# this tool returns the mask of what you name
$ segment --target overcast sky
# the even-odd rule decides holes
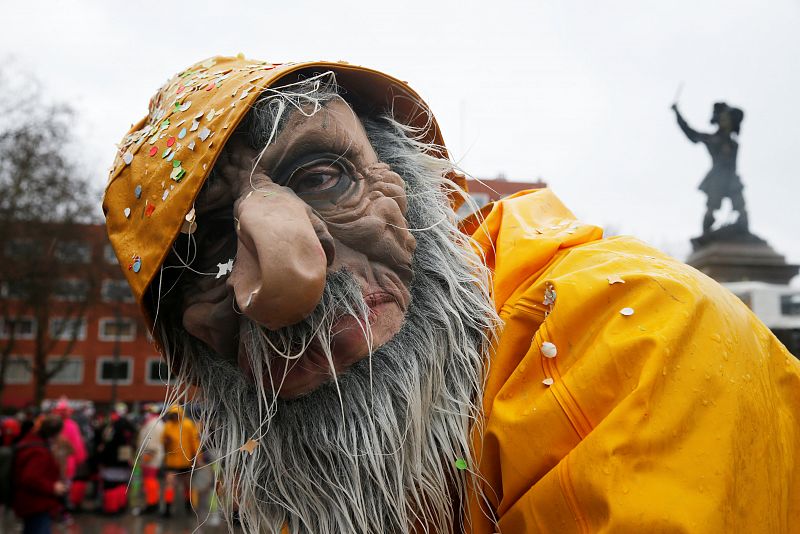
[[[320,59],[343,60],[383,70],[409,82],[428,102],[439,120],[452,155],[474,176],[488,178],[504,173],[510,180],[544,179],[581,219],[638,236],[682,259],[690,252],[689,238],[699,233],[706,197],[695,189],[711,165],[704,147],[690,144],[679,131],[669,107],[681,82],[680,108],[694,128],[708,130],[712,103],[721,99],[744,109],[739,165],[753,230],[794,263],[800,262],[800,30],[799,0],[627,2],[527,1],[400,1],[253,2],[37,1],[3,2],[0,54],[37,76],[51,95],[70,102],[80,113],[74,130],[77,154],[101,186],[118,141],[146,111],[148,99],[169,76],[200,59],[222,53],[278,61]]]

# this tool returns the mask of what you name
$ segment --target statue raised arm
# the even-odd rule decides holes
[[[737,138],[744,115],[742,109],[731,107],[721,101],[714,104],[711,122],[719,127],[715,133],[702,133],[691,128],[679,112],[676,104],[671,105],[679,126],[689,140],[695,143],[702,142],[706,147],[712,159],[712,167],[698,187],[707,195],[707,209],[703,222],[703,233],[708,235],[714,222],[714,211],[720,208],[723,198],[730,198],[733,209],[739,214],[735,226],[740,233],[749,233],[747,212],[742,192],[743,186],[736,172],[736,161],[738,150]]]

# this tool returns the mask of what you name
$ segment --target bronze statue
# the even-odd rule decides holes
[[[714,211],[720,208],[723,198],[730,198],[733,208],[738,214],[738,218],[731,229],[740,234],[749,234],[747,213],[742,192],[743,186],[736,172],[736,161],[738,150],[737,139],[744,114],[741,109],[729,106],[723,102],[716,102],[714,106],[710,123],[719,126],[715,133],[700,133],[691,128],[678,111],[677,103],[670,106],[675,112],[678,124],[689,140],[694,143],[703,142],[712,158],[712,167],[698,187],[707,195],[707,210],[703,222],[703,235],[709,234],[714,221]]]

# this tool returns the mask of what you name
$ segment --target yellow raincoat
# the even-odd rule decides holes
[[[491,360],[484,400],[485,419],[482,430],[474,433],[477,469],[487,482],[487,495],[503,533],[642,532],[800,532],[800,365],[741,301],[708,277],[631,237],[603,238],[600,228],[580,224],[548,189],[516,195],[494,205],[482,225],[471,229],[494,274],[494,299],[505,324]],[[494,532],[473,495],[466,529],[482,534]]]

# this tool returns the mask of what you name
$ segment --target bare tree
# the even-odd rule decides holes
[[[32,354],[29,364],[34,380],[34,399],[38,403],[43,399],[47,382],[64,366],[81,330],[81,322],[87,310],[97,297],[98,273],[89,248],[87,258],[85,223],[92,222],[94,197],[74,158],[70,157],[71,137],[75,115],[67,104],[47,102],[35,79],[8,65],[0,68],[0,244],[0,291],[0,403],[2,398],[10,356],[24,344]]]

